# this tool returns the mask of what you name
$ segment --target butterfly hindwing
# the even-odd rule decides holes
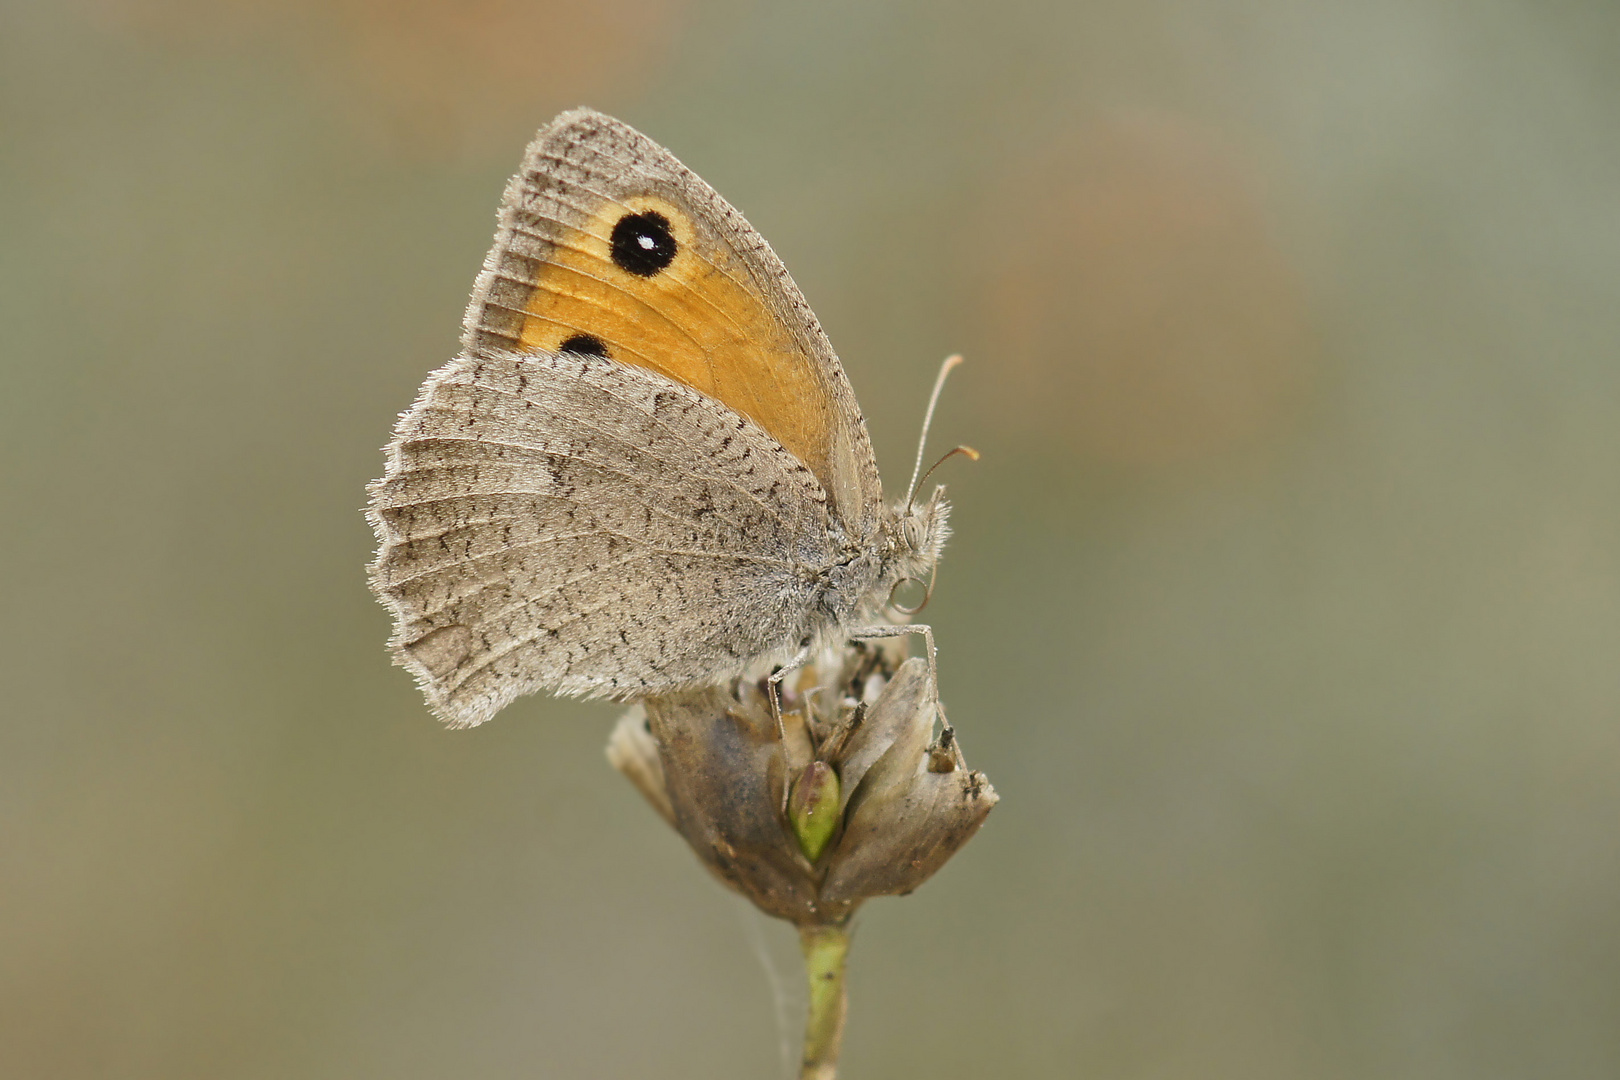
[[[435,374],[398,424],[385,476],[372,487],[372,522],[383,542],[372,571],[373,586],[396,615],[395,656],[416,676],[434,710],[457,727],[475,725],[521,694],[543,689],[572,695],[626,697],[704,682],[718,666],[741,663],[803,635],[809,599],[792,568],[806,557],[828,559],[835,530],[818,480],[755,424],[647,371],[588,355],[510,355],[456,360]]]

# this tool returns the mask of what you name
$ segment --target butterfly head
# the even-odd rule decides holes
[[[919,503],[916,498],[919,488],[940,464],[959,453],[977,460],[979,454],[970,447],[958,446],[943,456],[924,473],[922,467],[928,432],[944,384],[951,370],[962,362],[962,356],[953,355],[942,363],[930,396],[920,435],[916,462],[905,500],[895,508],[887,558],[884,562],[883,585],[889,606],[904,616],[914,614],[925,605],[932,590],[934,571],[949,533],[948,518],[950,507],[944,496],[944,487],[937,486],[928,501]],[[908,580],[924,585],[924,596],[915,606],[906,607],[895,598],[896,591]]]
[[[902,614],[913,614],[927,602],[927,593],[931,593],[935,568],[950,533],[948,522],[950,508],[943,486],[938,486],[926,502],[908,501],[897,506],[889,533],[887,557],[884,561],[883,592],[889,604]],[[905,607],[894,598],[895,593],[907,580],[921,583],[926,588],[922,602],[912,607]]]

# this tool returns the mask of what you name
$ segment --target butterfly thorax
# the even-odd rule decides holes
[[[871,535],[840,535],[830,562],[800,565],[799,577],[814,600],[806,606],[810,620],[803,630],[803,642],[840,648],[851,630],[883,623],[896,587],[908,579],[928,583],[949,533],[947,522],[949,507],[940,488],[926,504],[902,504],[879,511]]]

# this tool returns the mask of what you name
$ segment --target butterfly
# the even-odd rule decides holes
[[[775,667],[777,678],[825,647],[912,631],[932,636],[924,626],[898,627],[885,616],[894,589],[908,579],[929,582],[949,532],[943,487],[926,500],[885,505],[867,430],[849,382],[821,327],[775,253],[741,215],[664,148],[619,120],[584,108],[564,113],[539,132],[503,194],[495,240],[466,309],[460,356],[431,374],[395,428],[382,478],[370,484],[368,517],[380,545],[369,571],[372,588],[394,617],[394,660],[412,672],[434,713],[454,727],[480,724],[518,696],[536,691],[627,700],[710,685]]]

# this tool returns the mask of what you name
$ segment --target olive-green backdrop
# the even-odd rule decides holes
[[[866,909],[853,952],[846,1076],[1300,1080],[1609,1080],[1620,1072],[1620,8],[1606,2],[1064,0],[449,2],[425,0],[5,0],[0,23],[0,1076],[185,1080],[782,1077],[800,1006],[792,939],[723,891],[602,758],[615,708],[529,698],[474,732],[441,731],[384,651],[387,620],[362,580],[372,539],[359,510],[393,417],[452,350],[502,185],[536,126],[577,103],[617,113],[670,147],[751,217],[794,272],[846,363],[892,489],[904,479],[932,372],[949,351],[967,353],[935,425],[940,447],[970,441],[984,460],[946,465],[957,527],[927,616],[939,634],[942,688],[968,754],[1003,796],[982,833],[919,893]]]

